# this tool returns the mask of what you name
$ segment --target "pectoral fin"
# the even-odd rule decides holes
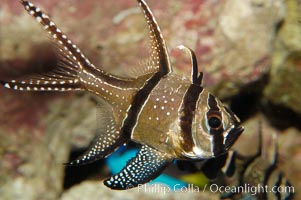
[[[146,145],[143,145],[137,154],[135,158],[131,159],[123,169],[117,174],[111,177],[104,181],[104,184],[108,187],[112,189],[121,190],[129,189],[148,182],[160,175],[160,173],[164,170],[166,166],[172,162],[173,158],[169,156],[165,153],[160,152]]]

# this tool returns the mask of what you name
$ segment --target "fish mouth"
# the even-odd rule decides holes
[[[235,128],[233,128],[233,129],[229,131],[228,136],[226,139],[225,144],[225,150],[228,150],[236,141],[244,130],[244,127],[239,126]]]
[[[225,105],[225,110],[232,116],[233,124],[233,125],[231,129],[228,133],[225,142],[225,151],[227,151],[236,141],[244,130],[244,127],[240,126],[241,124],[240,119],[226,106]]]
[[[218,146],[218,141],[221,141],[216,139],[217,143],[214,143],[213,148],[213,152],[212,152],[213,157],[214,157],[227,153],[227,152],[233,145],[239,137],[244,130],[244,128],[239,126],[238,127],[234,126],[229,130],[227,135],[224,139],[224,141],[222,145],[220,142]]]

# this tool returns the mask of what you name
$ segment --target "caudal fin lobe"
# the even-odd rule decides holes
[[[76,45],[72,43],[62,31],[57,27],[53,21],[51,21],[50,17],[44,13],[37,7],[28,1],[20,0],[20,2],[28,13],[29,14],[36,19],[36,20],[43,28],[48,34],[51,41],[53,45],[58,58],[58,65],[53,71],[46,73],[32,75],[19,79],[14,80],[6,81],[1,80],[0,83],[6,88],[23,91],[61,91],[82,90],[80,74],[86,70],[83,69],[89,70],[89,68],[95,68],[90,62],[83,54]]]
[[[30,77],[21,79],[22,80],[16,80],[4,81],[0,80],[0,84],[2,84],[5,88],[22,91],[64,91],[81,90],[81,87],[78,79],[68,79],[51,78],[45,77],[41,75],[39,77],[38,75],[34,78]]]

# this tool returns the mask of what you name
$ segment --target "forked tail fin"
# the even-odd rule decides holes
[[[45,31],[47,31],[49,35],[56,52],[59,60],[58,65],[53,71],[46,73],[38,74],[20,79],[13,80],[7,81],[0,81],[0,82],[4,87],[13,89],[17,90],[32,91],[56,91],[77,90],[81,90],[81,83],[80,74],[85,72],[90,69],[97,69],[90,62],[81,52],[77,46],[73,44],[61,30],[50,20],[49,16],[43,13],[40,9],[29,2],[24,0],[20,0],[26,11],[40,23]]]

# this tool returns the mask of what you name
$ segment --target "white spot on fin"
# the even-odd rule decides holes
[[[5,83],[4,87],[9,88],[11,88],[9,84],[7,83]]]

